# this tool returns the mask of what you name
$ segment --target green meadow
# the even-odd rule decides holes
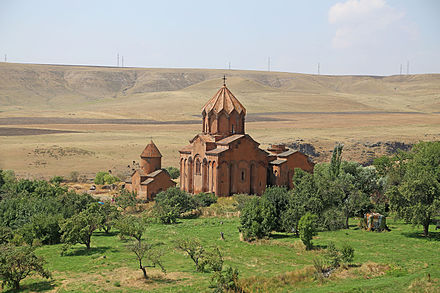
[[[240,283],[246,292],[440,292],[440,232],[435,232],[435,226],[430,227],[430,238],[422,238],[422,229],[388,218],[389,232],[368,232],[357,228],[358,219],[350,219],[350,229],[317,233],[313,241],[315,249],[311,251],[306,251],[301,241],[292,234],[275,233],[268,239],[250,243],[241,241],[238,229],[240,219],[236,217],[229,218],[214,217],[210,218],[184,219],[173,225],[151,224],[144,235],[145,241],[159,246],[163,253],[163,263],[168,273],[164,274],[157,268],[148,268],[149,280],[143,279],[134,255],[127,247],[131,240],[121,240],[117,233],[106,235],[102,232],[95,232],[92,238],[92,248],[88,252],[83,245],[74,245],[64,257],[60,255],[62,245],[49,245],[38,248],[36,253],[47,260],[47,268],[53,273],[53,279],[27,278],[22,283],[22,291],[28,292],[210,292],[210,273],[196,272],[194,264],[188,256],[176,249],[176,240],[182,237],[198,238],[206,248],[217,247],[221,250],[226,266],[238,267]],[[328,242],[334,242],[338,248],[347,243],[355,249],[354,263],[349,267],[339,268],[321,282],[314,278],[313,259],[323,257]],[[220,235],[223,231],[225,239],[221,240]]]

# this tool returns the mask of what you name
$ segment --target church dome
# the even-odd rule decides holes
[[[229,115],[235,110],[239,114],[246,114],[246,110],[242,104],[238,100],[224,84],[222,88],[208,101],[202,109],[202,115],[205,115],[211,112],[218,114],[223,111]]]
[[[146,146],[141,155],[141,158],[161,158],[162,156],[156,145],[155,145],[153,141],[149,141],[151,142]]]

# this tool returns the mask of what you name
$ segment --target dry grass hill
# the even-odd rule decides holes
[[[221,77],[226,73],[228,86],[248,110],[247,131],[265,147],[270,143],[283,142],[300,146],[309,143],[315,147],[317,161],[325,161],[334,143],[340,141],[346,144],[346,158],[366,162],[377,154],[386,151],[392,141],[411,143],[421,139],[438,139],[440,135],[440,74],[389,76],[332,76],[274,72],[227,70],[126,68],[19,64],[0,62],[0,168],[14,169],[23,176],[48,176],[58,173],[65,175],[73,169],[91,175],[101,169],[118,169],[121,173],[130,161],[136,160],[147,140],[151,137],[156,141],[164,156],[164,165],[177,165],[178,149],[201,129],[198,121],[201,107],[221,86]]]

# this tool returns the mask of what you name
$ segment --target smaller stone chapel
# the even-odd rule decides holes
[[[125,183],[125,187],[128,191],[137,193],[137,197],[146,200],[152,200],[156,194],[169,188],[170,187],[174,187],[176,184],[171,178],[169,174],[166,170],[161,168],[161,160],[162,156],[159,150],[152,140],[144,149],[140,156],[140,168],[135,170]]]

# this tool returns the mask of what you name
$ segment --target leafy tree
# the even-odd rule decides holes
[[[166,169],[172,179],[176,179],[180,177],[180,170],[178,168],[172,167],[167,167]]]
[[[313,236],[317,235],[316,228],[316,226],[317,216],[308,212],[303,216],[302,216],[299,222],[299,230],[300,238],[306,247],[307,251],[313,248],[313,245],[311,241],[313,237]]]
[[[196,206],[194,199],[192,196],[176,187],[173,187],[168,189],[157,194],[155,198],[155,204],[154,209],[156,214],[158,218],[162,223],[169,224],[175,223],[177,219],[181,214],[194,209]]]
[[[100,206],[100,209],[102,217],[102,221],[99,228],[103,229],[106,234],[110,234],[109,233],[111,229],[115,224],[121,214],[117,208],[116,206],[112,205],[108,202],[103,202],[105,203]]]
[[[334,148],[332,155],[330,166],[330,175],[332,179],[336,178],[339,176],[340,168],[342,160],[342,155],[343,145],[341,144],[337,144]]]
[[[132,215],[128,215],[121,217],[116,223],[116,227],[119,231],[121,235],[131,237],[139,241],[141,240],[142,236],[146,229],[146,222],[143,218],[134,216]]]
[[[265,198],[254,197],[249,201],[246,204],[240,215],[240,228],[245,240],[249,241],[255,238],[259,239],[265,237],[269,236],[273,230],[275,226],[276,213],[275,209],[271,203]]]
[[[135,253],[137,259],[139,264],[139,269],[141,269],[143,273],[144,278],[147,279],[149,278],[147,274],[146,267],[154,267],[158,266],[161,268],[162,272],[167,273],[162,263],[161,258],[162,254],[158,251],[154,249],[153,245],[145,243],[138,239],[130,248],[130,250]],[[142,264],[144,260],[150,263],[149,265]]]
[[[440,206],[440,142],[420,142],[414,146],[412,150],[406,155],[406,160],[397,163],[396,169],[402,173],[400,185],[390,186],[387,191],[387,196],[389,197],[391,209],[395,211],[401,218],[415,225],[422,225],[424,230],[424,236],[429,236],[429,225],[434,217],[439,214]]]
[[[279,231],[283,231],[283,223],[282,216],[286,210],[288,206],[289,202],[289,195],[287,189],[284,187],[275,186],[271,187],[268,187],[264,192],[262,197],[267,199],[267,201],[271,203],[275,210],[275,219],[274,230]]]
[[[217,202],[217,197],[212,193],[201,193],[194,195],[194,197],[195,205],[198,207],[207,207]]]
[[[72,171],[71,173],[70,171],[69,177],[70,181],[74,182],[78,182],[79,178],[79,172],[77,171]]]
[[[182,239],[178,240],[177,244],[177,248],[187,253],[194,263],[196,267],[196,270],[200,272],[204,271],[204,267],[205,263],[201,260],[205,251],[204,247],[202,245],[198,239],[194,238],[188,238],[186,239]]]
[[[119,178],[108,173],[109,172],[99,171],[95,176],[94,183],[97,184],[101,185],[106,184],[112,184],[116,182],[119,182],[120,180]]]
[[[44,268],[45,262],[43,258],[36,256],[32,247],[26,246],[17,247],[9,244],[7,245],[0,245],[0,279],[2,282],[2,289],[6,286],[11,286],[16,290],[20,290],[20,282],[27,277],[36,274],[49,279],[51,276],[50,272]]]
[[[124,189],[119,193],[119,195],[115,197],[115,204],[124,210],[128,207],[134,207],[138,203],[137,196],[135,192],[130,192]]]
[[[335,268],[339,267],[341,260],[341,254],[339,250],[338,250],[333,242],[330,242],[327,247],[327,250],[325,254],[325,257],[328,263],[331,267]]]
[[[86,245],[87,249],[90,249],[91,239],[93,232],[98,229],[102,220],[102,216],[99,210],[99,203],[91,203],[87,209],[79,213],[64,221],[61,225],[61,234],[62,232],[61,241],[69,245],[73,245],[78,243]]]
[[[60,242],[61,235],[60,231],[60,227],[59,223],[63,220],[60,214],[37,214],[31,217],[31,221],[19,229],[19,233],[23,236],[23,240],[30,246],[37,238],[43,244],[55,244]]]

